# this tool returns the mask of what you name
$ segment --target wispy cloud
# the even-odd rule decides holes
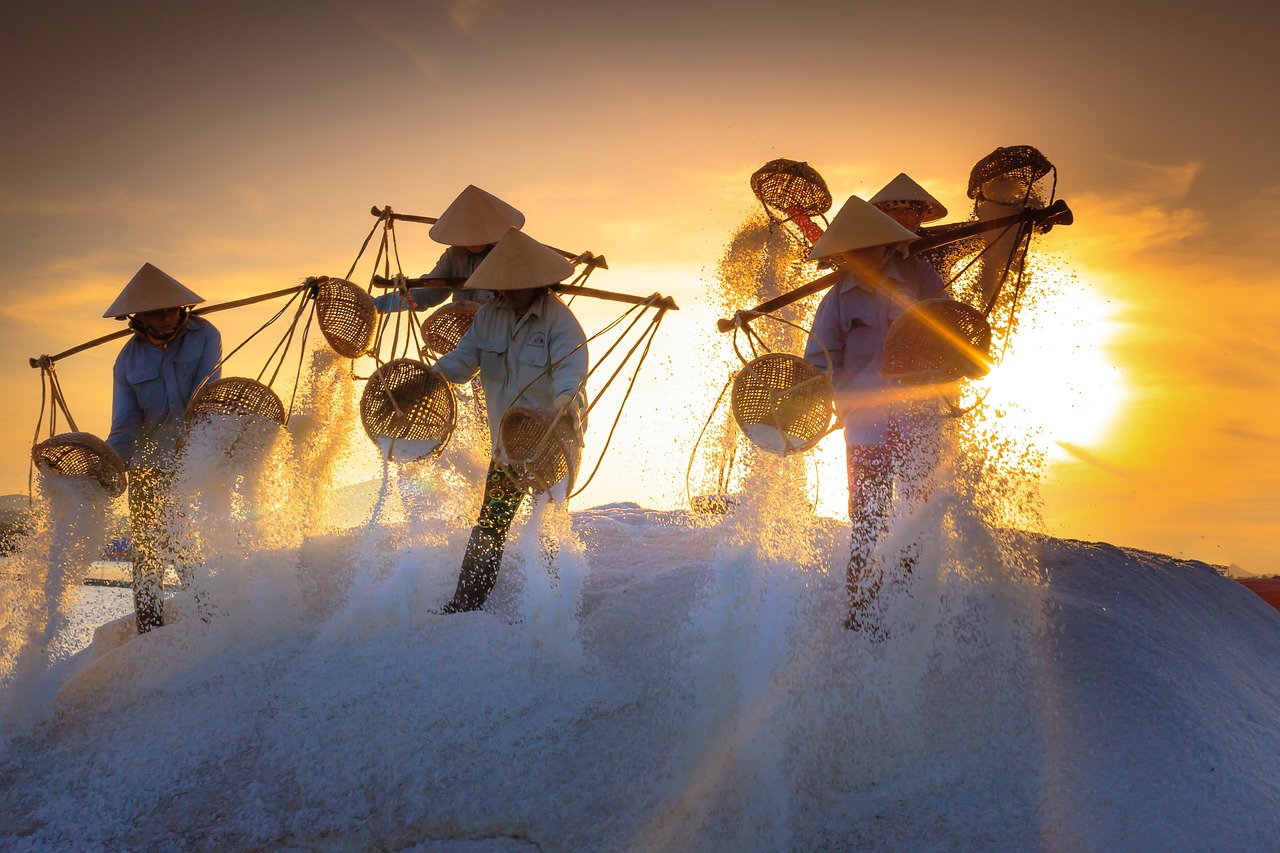
[[[1111,157],[1111,161],[1123,167],[1126,177],[1122,191],[1125,195],[1145,197],[1149,199],[1181,199],[1187,195],[1193,183],[1203,168],[1203,164],[1195,160],[1177,164],[1156,164],[1121,158]]]
[[[126,283],[139,266],[134,255],[114,250],[59,257],[33,268],[8,273],[6,277],[5,298],[0,301],[0,317],[20,323],[25,327],[49,334],[51,340],[63,340],[69,328],[76,328],[78,320],[89,320],[99,315]],[[68,294],[75,293],[74,308],[69,305]]]
[[[79,196],[64,195],[32,196],[0,191],[0,214],[24,216],[71,216],[113,214],[146,215],[166,214],[181,209],[178,205],[158,199],[136,197],[123,188],[117,188],[99,194]]]
[[[479,31],[479,24],[496,4],[493,0],[444,0],[419,6],[393,7],[389,15],[384,8],[374,9],[366,5],[350,4],[348,11],[353,21],[373,36],[406,56],[425,78],[432,82],[439,82],[444,74],[445,64],[434,47],[432,37],[443,31],[456,30],[477,41],[483,41]]]
[[[288,286],[306,274],[306,259],[296,246],[281,240],[194,236],[161,251],[135,247],[60,256],[37,265],[7,271],[4,278],[0,317],[61,336],[71,312],[78,317],[95,318],[106,308],[145,260],[151,260],[211,302]],[[253,281],[241,281],[248,275]]]
[[[1219,428],[1218,432],[1227,437],[1242,439],[1249,442],[1271,446],[1280,446],[1280,435],[1261,432],[1254,429],[1239,421],[1233,421]]]
[[[1192,208],[1149,201],[1142,194],[1101,196],[1094,194],[1085,194],[1070,199],[1077,220],[1069,235],[1088,257],[1114,262],[1157,248],[1169,248],[1204,233],[1209,227],[1207,214]]]
[[[232,193],[254,217],[264,216],[270,207],[271,201],[267,195],[253,186],[237,182],[230,187]]]
[[[442,75],[442,64],[436,56],[427,50],[424,41],[410,28],[399,28],[390,22],[376,19],[367,7],[352,7],[350,13],[353,20],[373,36],[405,55],[418,70],[431,82],[438,82]]]
[[[1072,195],[1070,202],[1076,216],[1076,224],[1070,229],[1070,237],[1092,258],[1103,258],[1113,263],[1153,249],[1168,248],[1205,233],[1210,225],[1207,213],[1187,205],[1184,201],[1203,165],[1196,161],[1166,165],[1114,159],[1122,168],[1104,191],[1099,189]]]
[[[1057,441],[1056,444],[1073,458],[1093,468],[1121,479],[1129,479],[1133,473],[1108,461],[1079,445],[1068,442]]]
[[[596,180],[592,181],[572,182],[546,181],[519,187],[516,194],[522,203],[529,204],[550,201],[573,203],[617,198],[619,191],[615,184],[605,181]]]
[[[478,21],[494,4],[488,0],[455,0],[451,3],[450,12],[450,18],[456,26],[471,37],[478,38],[475,28]]]

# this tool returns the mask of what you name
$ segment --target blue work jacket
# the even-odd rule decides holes
[[[924,260],[893,255],[885,263],[882,282],[871,285],[846,269],[824,296],[818,307],[805,351],[805,359],[819,368],[827,369],[829,356],[837,409],[843,421],[847,446],[886,444],[893,401],[881,373],[884,344],[890,326],[914,302],[944,296],[944,285],[934,268]]]
[[[122,348],[114,365],[112,423],[107,442],[131,465],[163,463],[164,459],[171,459],[182,429],[188,403],[203,380],[216,381],[221,373],[216,369],[222,353],[220,333],[211,323],[192,315],[174,340],[163,348],[136,333]],[[134,458],[144,444],[148,446],[145,458]]]

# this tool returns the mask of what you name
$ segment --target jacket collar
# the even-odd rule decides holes
[[[845,270],[842,274],[840,284],[840,293],[846,293],[854,289],[860,289],[873,294],[877,289],[850,270]],[[905,284],[906,279],[898,265],[897,256],[892,256],[880,272],[881,280],[891,282],[898,285]]]

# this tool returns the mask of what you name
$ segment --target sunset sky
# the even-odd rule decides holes
[[[651,378],[678,372],[715,317],[702,295],[732,231],[755,206],[746,179],[776,156],[807,160],[824,175],[837,199],[870,193],[905,170],[963,219],[970,212],[964,186],[972,163],[999,145],[1034,144],[1055,163],[1077,223],[1044,236],[1037,247],[1061,269],[1063,339],[1046,315],[1023,333],[1060,339],[1034,375],[1009,384],[1062,409],[1044,427],[1054,450],[1043,496],[1049,532],[1228,564],[1257,573],[1280,573],[1280,348],[1273,331],[1280,314],[1280,184],[1274,176],[1280,118],[1273,105],[1280,72],[1260,2],[1162,6],[1158,15],[1124,3],[861,4],[510,2],[121,2],[25,4],[6,9],[0,199],[1,392],[6,400],[0,494],[26,491],[28,452],[40,405],[40,377],[26,362],[120,328],[100,314],[143,262],[151,261],[214,303],[288,286],[311,274],[345,274],[380,205],[435,216],[470,182],[497,194],[527,214],[526,232],[552,245],[606,254],[610,267],[591,283],[615,290],[671,293],[684,309],[668,323]],[[104,436],[108,430],[111,345],[61,361],[58,369],[79,427]],[[618,500],[670,507],[682,501],[685,452],[654,447],[628,493],[615,477],[579,505]],[[441,247],[405,230],[401,247],[408,273],[427,270]],[[266,317],[250,313],[217,321],[232,346]],[[674,400],[674,407],[704,417],[711,400]],[[1067,375],[1076,384],[1048,394]]]

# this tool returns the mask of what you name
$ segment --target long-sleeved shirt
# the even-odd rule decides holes
[[[825,370],[829,353],[837,408],[843,420],[846,444],[850,446],[883,444],[887,442],[892,399],[881,373],[884,345],[890,325],[907,310],[910,304],[944,295],[944,284],[930,263],[920,259],[892,255],[882,269],[883,281],[872,286],[850,271],[844,271],[819,304],[805,352],[805,360]]]
[[[114,364],[112,422],[107,442],[128,464],[144,442],[150,445],[148,464],[171,457],[182,429],[187,407],[198,385],[208,376],[211,382],[219,378],[220,370],[215,370],[222,353],[220,332],[209,322],[193,315],[168,346],[163,348],[138,335],[133,336],[122,348]],[[150,453],[159,454],[150,459]]]
[[[492,248],[487,248],[480,252],[472,252],[463,246],[450,246],[442,254],[433,269],[424,277],[428,279],[468,279],[488,255]],[[409,292],[418,309],[433,307],[445,301],[452,294],[454,302],[467,301],[484,302],[492,297],[492,290],[470,290],[428,286],[410,288]],[[375,306],[380,313],[393,313],[405,310],[410,306],[400,292],[391,292],[375,298]]]
[[[588,359],[585,334],[570,309],[553,294],[547,293],[537,299],[522,317],[496,299],[483,303],[474,321],[455,349],[438,360],[435,367],[449,382],[465,383],[479,373],[487,404],[491,443],[495,459],[501,455],[499,432],[502,417],[510,406],[517,405],[552,412],[556,398],[562,395],[574,396],[578,415],[584,406]]]

